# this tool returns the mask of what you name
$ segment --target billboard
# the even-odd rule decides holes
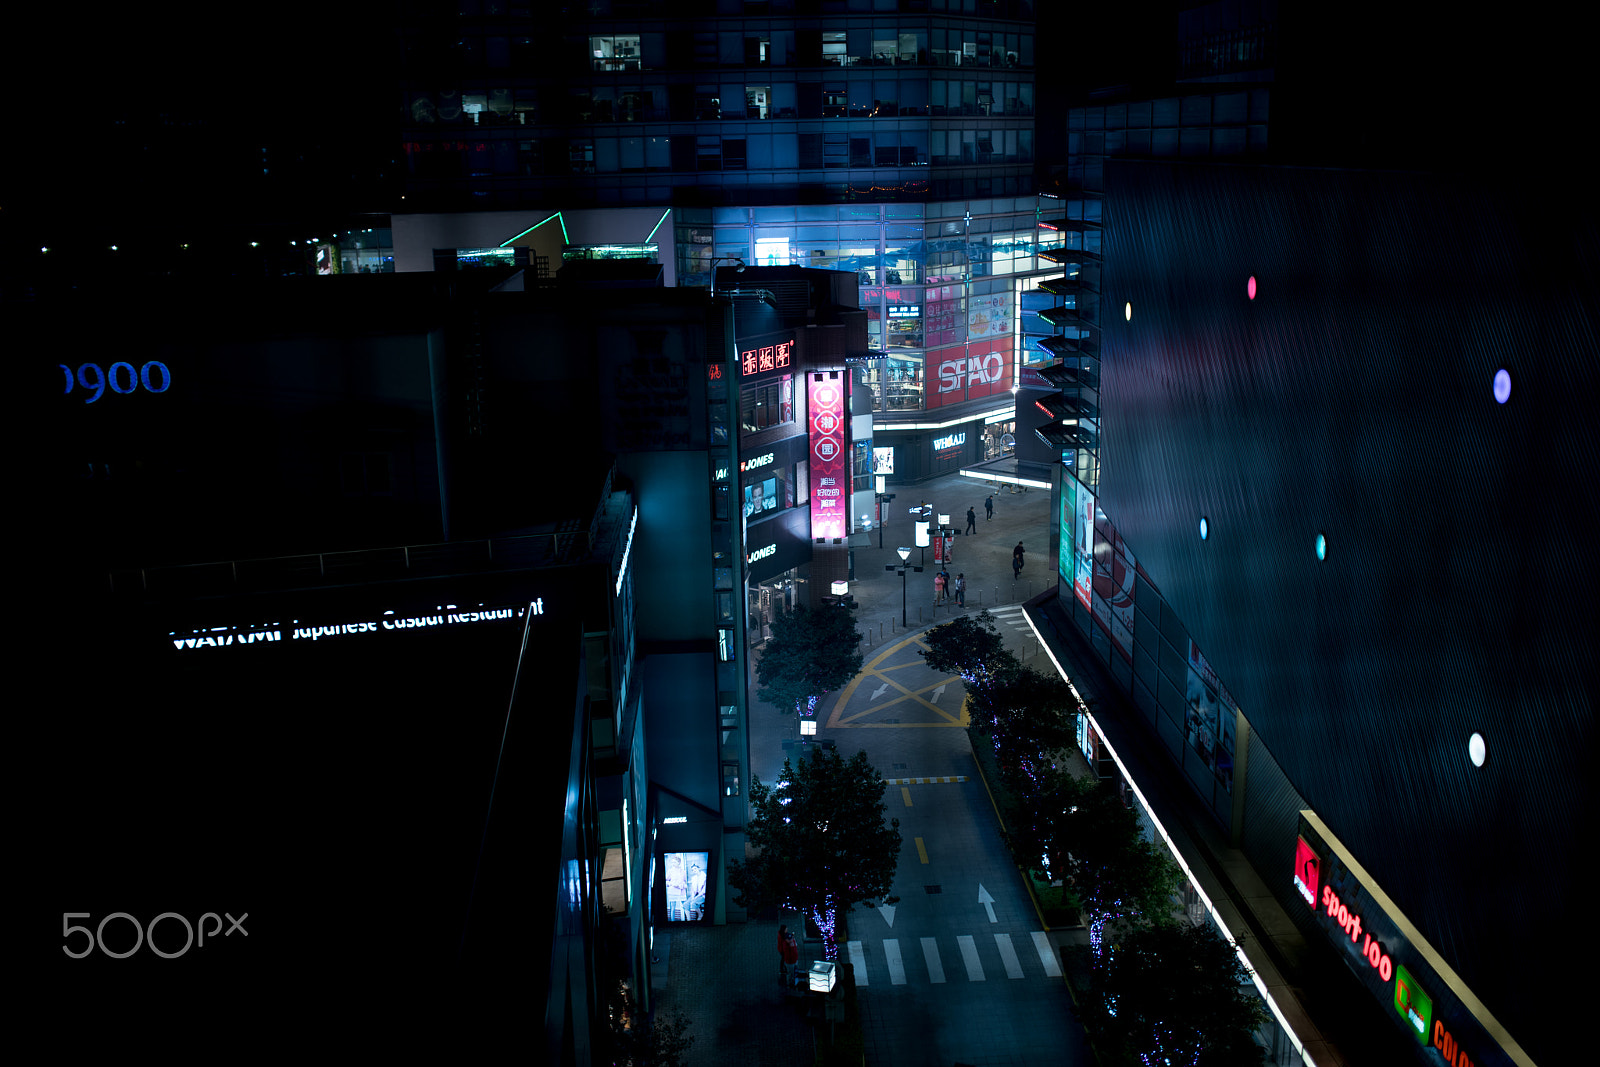
[[[1073,583],[1075,593],[1086,610],[1092,611],[1092,591],[1094,520],[1096,505],[1095,497],[1080,484],[1075,487],[1076,505],[1073,527],[1074,569]]]
[[[672,852],[664,855],[667,914],[668,922],[699,921],[705,917],[707,884],[706,877],[709,860],[709,852]]]
[[[810,372],[807,379],[811,536],[815,538],[844,538],[849,532],[848,492],[850,476],[846,432],[842,371]]]
[[[872,451],[873,461],[873,474],[894,474],[894,447],[889,447],[873,447]]]

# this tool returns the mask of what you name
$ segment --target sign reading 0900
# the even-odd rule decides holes
[[[165,393],[170,387],[172,379],[168,367],[161,361],[149,361],[136,370],[130,362],[115,362],[105,371],[96,363],[83,363],[75,372],[65,364],[57,364],[65,375],[64,395],[71,395],[78,386],[87,394],[84,398],[85,404],[92,404],[102,397],[108,385],[113,393],[130,394],[141,388],[150,393]]]

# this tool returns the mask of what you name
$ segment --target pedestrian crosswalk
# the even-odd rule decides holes
[[[1010,933],[994,933],[992,939],[959,934],[954,940],[961,963],[959,971],[953,970],[949,974],[974,982],[987,981],[985,955],[989,958],[988,971],[996,973],[1003,970],[1007,979],[1058,978],[1063,974],[1055,949],[1044,931],[1034,931],[1020,952]],[[906,955],[920,953],[929,984],[945,984],[948,979],[940,947],[940,937],[920,937],[913,946],[909,941],[903,950],[900,938],[885,938],[878,941],[851,940],[846,946],[857,986],[886,983],[892,986],[920,984],[921,971],[912,967],[909,978]]]
[[[1032,630],[1024,616],[1023,607],[1019,604],[992,608],[988,609],[998,624],[1010,627],[1031,636]]]

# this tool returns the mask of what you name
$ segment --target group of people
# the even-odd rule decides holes
[[[966,588],[964,573],[959,573],[952,579],[947,570],[940,570],[934,577],[934,604],[941,603],[950,598],[954,598],[958,606],[964,606],[964,600]]]

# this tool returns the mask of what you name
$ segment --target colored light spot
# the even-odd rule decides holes
[[[1202,540],[1207,540],[1209,531],[1209,525],[1207,517],[1202,516],[1199,527],[1200,536]]]
[[[1493,391],[1496,401],[1501,404],[1507,403],[1511,390],[1511,380],[1508,371],[1502,368],[1496,371],[1493,381]]]
[[[1319,561],[1325,560],[1326,554],[1326,540],[1325,535],[1318,533],[1316,540],[1316,556]]]
[[[1254,276],[1250,276],[1247,285],[1247,291],[1249,299],[1255,299],[1257,292],[1257,283]]]
[[[1486,742],[1480,733],[1473,732],[1469,740],[1469,755],[1475,767],[1482,767],[1486,758]]]

